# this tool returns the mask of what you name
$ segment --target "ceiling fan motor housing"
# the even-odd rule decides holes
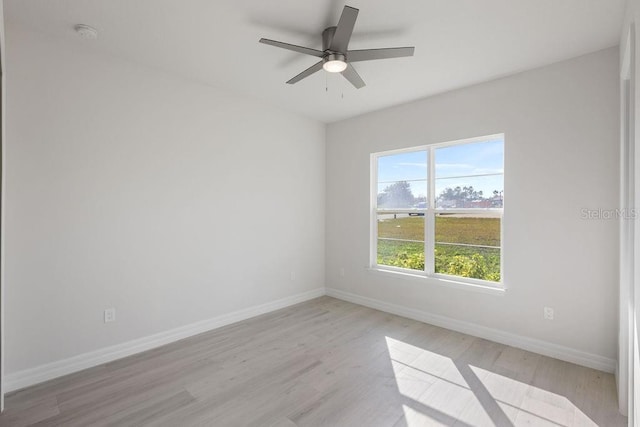
[[[337,61],[346,62],[346,56],[340,53],[330,53],[323,58],[324,62]]]

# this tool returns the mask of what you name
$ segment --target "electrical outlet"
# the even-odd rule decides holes
[[[340,276],[343,277],[345,276],[345,271],[344,267],[341,267],[339,271]]]
[[[115,308],[109,308],[104,310],[104,323],[113,322],[116,320],[116,315]]]
[[[290,274],[290,277],[291,281],[295,281],[296,279],[295,271],[294,273],[293,270]]]
[[[554,320],[554,312],[553,308],[549,307],[544,307],[544,319],[549,320]]]

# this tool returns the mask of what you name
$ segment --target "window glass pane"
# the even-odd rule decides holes
[[[424,217],[422,213],[409,214],[405,213],[378,213],[378,238],[410,240],[420,242],[424,242],[424,232],[425,228],[424,221]]]
[[[380,213],[377,218],[378,233],[377,246],[377,263],[380,265],[385,265],[418,270],[424,270],[424,215],[411,215],[404,213]]]
[[[471,214],[437,214],[435,222],[435,273],[500,282],[500,255],[501,217],[475,216]]]
[[[493,176],[467,177],[436,179],[435,183],[436,207],[442,209],[449,209],[460,208],[470,209],[503,208],[504,186],[503,175],[495,175]]]
[[[463,176],[491,174],[502,174],[504,166],[504,143],[501,138],[492,140],[473,143],[454,145],[435,149],[436,178],[441,178]]]
[[[427,180],[420,180],[418,181],[399,181],[391,183],[378,183],[377,204],[378,209],[404,209],[417,208],[422,209],[426,208]]]
[[[442,209],[470,209],[503,208],[503,202],[504,178],[503,174],[504,154],[504,141],[500,138],[486,141],[448,146],[435,149],[435,193],[436,207]]]
[[[416,151],[410,152],[378,157],[378,175],[377,179],[378,183],[392,183],[398,181],[427,180],[427,151]]]

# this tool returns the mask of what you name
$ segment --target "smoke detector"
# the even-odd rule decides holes
[[[98,35],[98,31],[94,28],[90,26],[82,24],[77,24],[74,28],[77,33],[83,38],[91,40],[93,40],[97,39]]]

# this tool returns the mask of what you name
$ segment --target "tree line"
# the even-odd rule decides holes
[[[385,187],[383,191],[377,195],[377,201],[378,207],[385,208],[407,208],[415,206],[418,202],[426,202],[425,198],[415,197],[411,190],[410,184],[406,181],[399,181]],[[453,201],[454,207],[464,206],[470,202],[487,201],[499,201],[502,206],[502,191],[494,190],[491,196],[485,198],[482,190],[476,190],[471,186],[457,186],[455,187],[447,187],[436,197],[436,202],[451,204]]]

